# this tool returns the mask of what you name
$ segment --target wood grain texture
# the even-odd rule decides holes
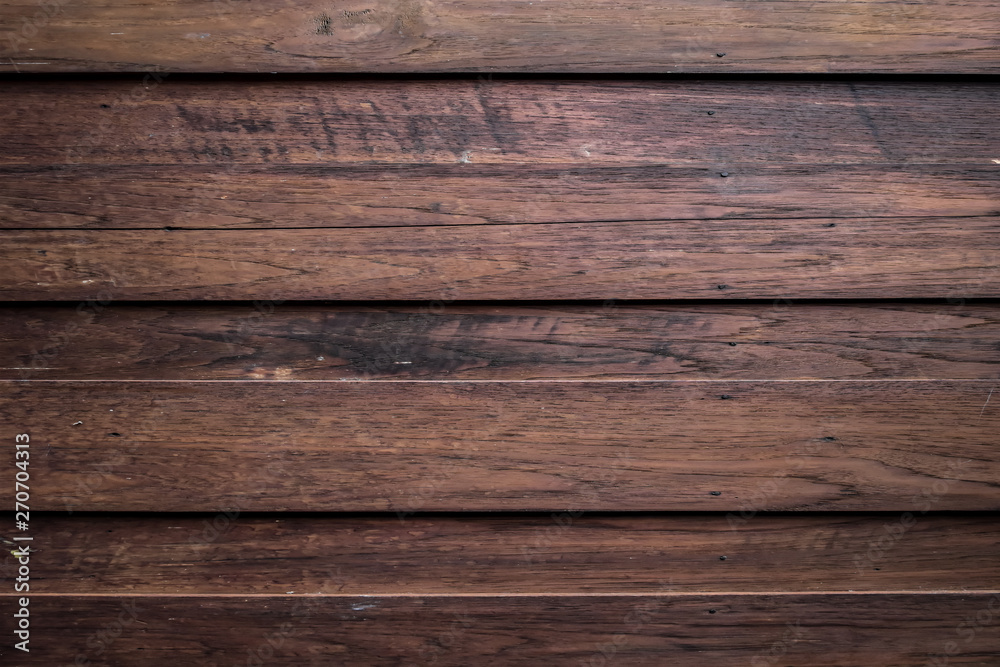
[[[174,511],[238,508],[243,511],[694,510],[741,511],[809,509],[887,511],[1000,509],[999,462],[995,445],[1000,403],[990,400],[994,381],[670,382],[303,382],[287,383],[207,382],[4,382],[0,407],[10,428],[33,435],[33,510]],[[13,466],[0,475],[13,486]]]
[[[1000,187],[995,166],[880,164],[828,165],[732,164],[720,159],[712,168],[659,166],[595,167],[584,164],[537,166],[523,165],[342,165],[334,168],[315,165],[254,166],[242,165],[125,166],[81,165],[0,168],[0,228],[248,229],[330,227],[380,227],[648,220],[822,218],[835,223],[841,218],[888,217],[964,217],[997,215]]]
[[[443,80],[328,82],[312,79],[249,82],[185,79],[143,83],[116,80],[7,83],[5,181],[14,183],[5,201],[4,259],[13,267],[0,287],[0,299],[82,300],[112,289],[117,299],[456,299],[874,297],[996,297],[996,136],[990,125],[1000,88],[991,84],[769,82],[751,86],[725,81],[489,81]],[[271,229],[299,227],[401,227],[387,230]],[[110,228],[58,235],[63,227]],[[211,228],[256,228],[229,236]]]
[[[453,174],[488,173],[482,168],[524,165],[564,169],[571,185],[575,169],[656,165],[713,170],[723,192],[720,170],[740,175],[742,165],[881,165],[888,174],[905,165],[964,165],[994,171],[1000,145],[991,117],[1000,102],[1000,87],[994,83],[877,81],[579,80],[364,79],[339,81],[302,77],[238,80],[173,77],[161,80],[117,77],[109,79],[13,79],[0,82],[5,100],[0,116],[4,148],[0,162],[5,167],[67,165],[150,166],[143,174],[178,178],[166,165],[250,166],[314,165],[320,175],[345,164],[364,169],[362,174],[406,181],[407,172],[389,168],[394,165],[451,165]]]
[[[669,594],[624,596],[316,597],[201,597],[33,596],[30,614],[42,624],[33,636],[29,660],[16,656],[9,642],[2,645],[3,659],[20,659],[19,665],[74,664],[116,665],[133,663],[138,655],[144,665],[196,664],[212,667],[265,664],[280,665],[434,665],[504,664],[603,665],[609,662],[656,667],[674,663],[710,667],[725,664],[779,664],[925,666],[933,658],[951,665],[993,665],[1000,646],[995,627],[1000,598],[995,592],[876,594],[709,595]],[[9,635],[13,618],[4,613],[2,630]],[[990,619],[990,623],[976,623],[977,614]]]
[[[410,227],[387,233],[381,229],[196,230],[0,230],[0,260],[7,270],[0,276],[0,300],[315,300],[466,300],[840,298],[1000,298],[1000,217],[953,218],[876,218],[837,223],[814,220],[758,220]]]
[[[677,0],[668,4],[644,1],[625,6],[609,0],[523,2],[422,0],[380,0],[322,3],[312,0],[191,3],[172,0],[151,6],[126,0],[57,2],[41,5],[13,0],[0,4],[4,59],[0,71],[174,71],[283,72],[562,71],[585,72],[997,72],[999,42],[994,27],[1000,20],[994,1],[925,0],[921,3],[833,2],[817,4]]]
[[[1000,527],[995,514],[915,513],[905,514],[721,514],[605,515],[577,512],[527,516],[387,515],[366,516],[249,514],[231,511],[189,515],[34,514],[32,527],[31,592],[38,594],[167,595],[315,594],[376,595],[635,594],[660,592],[666,575],[677,593],[998,590],[1000,584],[995,555],[1000,544]],[[16,577],[16,560],[5,551],[0,576]]]
[[[511,304],[342,305],[290,303],[177,304],[143,305],[98,302],[64,305],[6,306],[0,309],[0,379],[99,380],[506,380],[611,379],[747,380],[834,379],[988,379],[1000,377],[1000,306],[957,301],[936,303],[799,303],[779,299],[768,303],[712,305],[638,305],[629,303],[521,305]]]

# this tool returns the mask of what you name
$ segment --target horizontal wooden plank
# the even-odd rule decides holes
[[[911,381],[665,382],[48,382],[0,382],[5,429],[32,434],[32,510],[204,511],[208,508],[321,511],[606,510],[888,510],[1000,510],[1000,459],[995,444],[999,416],[993,381]],[[8,466],[0,475],[13,488],[14,466]]]
[[[10,0],[0,5],[4,58],[0,71],[136,71],[341,72],[564,71],[591,72],[996,72],[998,67],[997,8],[990,0],[926,0],[916,5],[842,1],[814,4],[677,0],[668,4],[645,0],[625,6],[610,0],[551,0],[535,3],[382,0],[325,3],[309,0],[193,3],[173,0],[150,6],[128,0],[59,1],[41,6],[21,0]]]
[[[0,168],[0,228],[112,228],[157,229],[165,227],[197,229],[241,228],[374,227],[612,221],[765,218],[846,218],[907,216],[960,217],[997,215],[1000,187],[995,166],[906,164],[794,165],[719,162],[710,167],[547,165],[404,165],[386,166],[244,165],[123,166],[93,165]]]
[[[572,185],[575,169],[655,165],[712,170],[718,190],[734,189],[718,173],[741,174],[741,165],[882,165],[888,174],[905,165],[964,165],[994,170],[1000,144],[990,118],[1000,101],[1000,85],[974,82],[835,81],[522,80],[353,80],[332,82],[323,78],[256,80],[169,78],[159,82],[137,78],[20,80],[0,81],[5,103],[0,110],[3,166],[95,165],[160,167],[153,175],[175,179],[182,174],[166,167],[177,164],[227,167],[239,165],[314,165],[319,175],[345,163],[383,180],[399,178],[405,196],[407,174],[386,168],[390,165],[448,165],[475,174],[491,174],[483,168],[523,165],[563,167]],[[198,172],[177,188],[213,186],[195,184]],[[821,190],[829,180],[816,176],[815,189]],[[313,179],[303,189],[323,187]],[[239,189],[214,196],[240,195]]]
[[[604,665],[610,662],[633,665],[681,664],[711,667],[733,664],[884,665],[924,667],[928,664],[993,665],[1000,646],[994,627],[1000,599],[995,592],[886,594],[699,595],[665,594],[627,596],[319,597],[202,597],[32,596],[30,654],[22,654],[5,641],[0,655],[21,665],[88,664],[132,664],[139,655],[143,665],[199,664],[204,665],[460,665],[497,663],[519,665]],[[13,614],[4,613],[1,631],[12,638]],[[7,593],[3,608],[13,610],[16,601]]]
[[[198,230],[0,230],[0,259],[7,269],[0,277],[0,300],[282,300],[305,299],[388,300],[606,299],[805,298],[963,298],[1000,296],[1000,217],[953,218],[877,218],[834,223],[817,220],[733,220],[669,222],[410,227],[395,229],[391,235],[380,229]]]
[[[3,306],[0,310],[0,379],[109,380],[446,380],[670,379],[693,380],[746,379],[991,379],[1000,375],[1000,306],[959,301],[935,303],[801,303],[780,300],[759,304],[638,305],[623,301],[590,305],[446,304],[371,306],[291,303],[163,304],[90,303],[61,305]]]
[[[377,595],[657,593],[666,574],[677,593],[1000,590],[1000,578],[995,555],[1000,544],[1000,525],[995,514],[914,513],[910,514],[819,514],[775,515],[766,513],[621,515],[563,512],[537,516],[444,516],[409,514],[367,516],[246,514],[236,509],[216,514],[172,515],[34,514],[31,524],[31,591],[35,594],[173,595],[308,594]],[[6,552],[0,575],[15,578],[17,561]]]

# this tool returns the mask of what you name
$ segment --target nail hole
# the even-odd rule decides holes
[[[707,115],[711,115],[710,116],[715,114],[715,112],[710,110],[711,111],[707,111]]]
[[[716,53],[716,56],[720,58],[724,57],[727,54],[724,52],[720,52],[722,53]]]
[[[714,614],[718,611],[714,609],[711,609],[707,611],[710,614]]]
[[[727,556],[723,555],[719,557],[720,562],[721,561],[723,561],[727,560]]]
[[[732,396],[727,394],[722,394],[724,395],[720,395],[720,399],[723,400],[727,400],[733,398]]]
[[[106,104],[101,104],[100,107],[103,108],[110,108],[110,105]]]
[[[735,342],[729,342],[729,346],[737,346],[737,343]]]
[[[827,223],[823,226],[829,228],[830,228],[838,226],[835,224],[837,223]]]
[[[838,439],[835,437],[831,436],[827,436],[822,438],[823,441],[832,442],[830,441],[835,441]]]
[[[716,286],[718,290],[724,290],[728,288],[728,285],[724,284],[720,284]]]
[[[710,495],[715,496],[721,496],[722,492],[720,491],[710,491]]]
[[[729,173],[725,171],[724,171],[720,173],[720,176],[724,178],[727,177],[728,177]]]
[[[117,432],[112,432],[108,434],[110,435],[108,436],[115,437],[121,437],[121,434]]]

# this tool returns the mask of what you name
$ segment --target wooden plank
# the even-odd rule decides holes
[[[989,125],[1000,87],[988,84],[838,83],[772,82],[751,87],[730,82],[574,81],[411,81],[389,87],[385,81],[350,80],[331,87],[321,80],[208,82],[182,78],[148,91],[122,80],[9,83],[7,177],[18,183],[8,201],[8,228],[68,226],[140,227],[413,226],[394,235],[402,244],[372,255],[370,244],[387,245],[384,234],[289,230],[278,237],[174,236],[4,236],[17,287],[2,286],[6,299],[90,299],[103,289],[123,287],[116,298],[157,299],[345,298],[350,299],[511,298],[703,298],[723,290],[731,297],[829,297],[992,296],[995,179],[989,169],[999,149]],[[523,223],[608,219],[685,221],[671,228],[623,226],[568,231],[566,227],[523,228]],[[694,225],[686,220],[738,216],[746,205],[760,225]],[[426,225],[485,223],[505,223],[501,232],[427,231]],[[775,251],[775,236],[800,235],[803,228],[818,234],[787,255]],[[838,247],[844,234],[821,227],[841,214],[850,217],[849,250]],[[887,245],[902,244],[881,256],[869,240],[891,224]],[[71,183],[63,195],[44,194],[54,183],[35,180],[39,173]],[[919,223],[933,238],[910,234],[918,217],[895,219],[904,212],[935,218]],[[940,252],[943,237],[968,240],[977,246]],[[686,248],[681,228],[700,244],[711,231],[711,250]],[[165,282],[150,286],[148,275],[126,278],[135,262]],[[350,261],[314,254],[330,245],[349,251]],[[680,174],[678,202],[664,174]],[[778,274],[786,281],[780,286],[751,284]],[[64,257],[40,258],[40,241]],[[425,258],[427,241],[449,258]],[[895,174],[860,186],[878,169]],[[775,189],[788,173],[800,173],[797,182]],[[299,250],[298,256],[274,257],[274,248]],[[538,181],[514,176],[526,164]],[[331,190],[342,192],[345,200],[326,205]],[[161,198],[163,186],[189,195]],[[825,179],[818,176],[821,164],[837,167]],[[92,243],[108,247],[99,254],[79,246]],[[713,258],[725,264],[726,272],[704,264]],[[607,248],[608,256],[593,258],[593,247]],[[832,203],[846,190],[851,195],[844,205]],[[949,192],[954,179],[961,183],[953,201]],[[700,285],[687,282],[710,269]],[[672,284],[673,267],[686,276]],[[76,199],[67,211],[58,199]]]
[[[425,665],[513,664],[604,665],[611,661],[632,665],[679,664],[712,667],[721,664],[771,664],[924,666],[928,664],[992,665],[1000,645],[995,625],[1000,596],[993,592],[874,594],[707,595],[669,594],[622,596],[540,596],[396,597],[210,596],[202,597],[32,596],[29,606],[33,629],[30,655],[20,654],[6,641],[1,650],[5,659],[19,659],[18,664],[131,664],[139,655],[143,665],[201,664],[206,665]],[[2,630],[10,637],[14,619],[5,612]],[[12,609],[15,601],[6,593],[4,609]]]
[[[995,215],[1000,194],[996,168],[969,165],[879,164],[830,165],[732,164],[719,162],[718,168],[653,165],[618,167],[576,165],[420,165],[323,167],[314,165],[259,166],[237,165],[129,166],[81,165],[0,168],[0,229],[24,228],[243,229],[322,227],[379,227],[609,221],[771,218],[843,218],[903,216],[962,217]],[[728,170],[727,178],[719,178],[720,169]]]
[[[974,303],[801,303],[779,300],[752,304],[639,305],[627,302],[589,305],[443,304],[373,306],[266,303],[135,305],[97,302],[63,305],[6,306],[0,309],[0,379],[97,380],[447,380],[670,379],[686,380],[895,379],[991,379],[1000,375],[1000,307]]]
[[[991,1],[926,0],[916,5],[884,4],[873,0],[814,4],[677,0],[666,4],[646,0],[625,6],[610,0],[553,0],[535,3],[382,0],[325,3],[309,0],[194,3],[170,0],[151,6],[124,0],[59,0],[45,5],[9,0],[0,5],[4,53],[0,71],[102,71],[355,72],[550,71],[603,72],[997,72],[997,8]]]
[[[606,515],[578,512],[528,516],[380,515],[373,516],[249,514],[234,510],[212,514],[175,515],[35,514],[32,518],[31,592],[35,594],[171,595],[314,594],[371,595],[639,594],[660,592],[667,573],[676,592],[863,592],[929,590],[997,590],[1000,584],[995,555],[1000,544],[1000,525],[995,514],[952,514],[915,512],[911,514],[720,514]],[[15,578],[17,562],[6,553],[0,575]]]
[[[992,397],[995,381],[911,381],[665,382],[75,382],[3,382],[2,412],[9,431],[33,435],[33,510],[188,511],[237,507],[244,511],[693,510],[850,510],[887,511],[1000,509],[1000,460],[995,444],[1000,411]],[[0,474],[13,487],[13,465]]]
[[[1000,297],[1000,217],[950,218],[874,218],[832,224],[821,220],[731,220],[672,222],[407,227],[388,234],[381,229],[197,230],[62,230],[0,231],[0,260],[7,270],[0,277],[0,300],[278,300],[309,299],[374,300],[620,299],[873,298]]]
[[[314,165],[318,174],[347,163],[371,177],[396,178],[389,165],[444,165],[486,175],[504,166],[564,167],[571,182],[574,168],[656,166],[710,170],[721,192],[731,187],[718,173],[740,174],[746,165],[876,165],[890,173],[905,165],[965,165],[994,171],[1000,145],[991,118],[1000,101],[1000,87],[994,83],[877,81],[581,80],[544,79],[492,81],[466,79],[329,81],[323,78],[229,80],[170,77],[161,82],[140,77],[82,80],[74,78],[4,80],[0,117],[4,146],[0,166],[74,165],[149,166],[156,177],[178,178],[166,165],[212,165],[217,172],[234,165]],[[817,176],[817,190],[826,182]]]

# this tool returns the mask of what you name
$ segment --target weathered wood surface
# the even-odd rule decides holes
[[[1000,590],[996,555],[1000,542],[1000,525],[995,514],[893,513],[705,514],[619,515],[567,512],[527,516],[377,514],[373,516],[252,514],[234,511],[185,515],[34,514],[30,590],[35,594],[171,595],[312,594],[375,595],[635,594],[660,592],[665,575],[678,593]],[[5,551],[0,576],[16,577],[16,560]]]
[[[469,79],[331,80],[296,77],[260,80],[202,79],[178,76],[157,81],[151,78],[4,80],[0,121],[5,149],[0,157],[3,167],[67,165],[147,166],[145,177],[177,179],[184,175],[166,165],[213,165],[220,180],[232,165],[315,165],[314,174],[338,176],[331,168],[348,164],[367,177],[399,178],[404,194],[411,171],[388,168],[393,165],[453,166],[452,174],[505,174],[508,182],[518,172],[498,168],[525,165],[565,169],[570,187],[574,181],[573,168],[655,166],[712,170],[719,192],[739,188],[718,175],[723,170],[740,177],[742,165],[882,165],[885,179],[903,166],[962,165],[995,172],[998,146],[992,115],[1000,101],[1000,86],[990,82],[648,80],[587,80],[543,79],[491,81]],[[836,186],[835,181],[816,176],[815,190]],[[903,201],[909,188],[902,184],[894,200]],[[188,182],[175,187],[207,187]],[[661,179],[654,171],[644,178]],[[310,189],[323,187],[313,179]]]
[[[193,3],[171,0],[151,5],[122,0],[57,0],[41,4],[12,0],[0,5],[1,71],[105,71],[352,72],[553,71],[604,72],[996,72],[998,67],[997,8],[992,0],[925,0],[915,4],[841,1],[815,4],[677,0],[671,3],[641,2],[624,5],[610,0],[511,2],[450,2],[443,0],[381,0],[323,3],[312,0],[294,0],[278,4],[261,0]]]
[[[446,380],[673,379],[685,380],[898,379],[991,379],[1000,375],[1000,306],[972,302],[806,303],[777,300],[763,303],[716,305],[639,305],[630,303],[518,305],[505,304],[341,305],[267,302],[263,303],[138,305],[96,301],[80,304],[0,307],[0,379],[101,380],[330,380],[335,379]]]
[[[8,82],[3,163],[3,257],[12,268],[0,283],[0,299],[82,300],[111,289],[116,299],[478,299],[996,297],[996,156],[1000,150],[989,120],[1000,99],[1000,87],[983,83],[769,82],[751,86],[730,81],[583,81],[353,80],[209,81],[190,79],[138,82],[124,80]],[[317,229],[391,226],[399,229]]]
[[[380,227],[645,220],[784,218],[814,218],[836,223],[842,218],[989,216],[997,212],[1000,190],[996,167],[974,165],[874,164],[859,159],[859,165],[732,163],[719,159],[712,167],[561,165],[418,165],[325,167],[316,165],[249,166],[245,165],[122,166],[92,165],[0,168],[0,229],[24,228],[247,229],[322,227]]]
[[[874,218],[831,223],[820,220],[752,220],[408,227],[387,232],[381,229],[189,230],[0,230],[0,260],[6,268],[0,276],[0,300],[280,300],[305,299],[376,300],[464,300],[840,298],[945,298],[1000,297],[1000,217],[962,218]]]
[[[800,664],[829,666],[876,665],[924,667],[928,664],[993,665],[1000,648],[1000,636],[994,631],[1000,596],[994,591],[897,594],[692,594],[527,596],[336,596],[309,597],[291,596],[33,596],[30,616],[37,624],[30,655],[16,655],[9,641],[2,645],[0,657],[26,665],[84,664],[105,665],[135,664],[137,657],[143,665],[302,665],[438,665],[501,664],[605,665],[609,663],[656,667],[674,663],[694,666]],[[2,631],[11,637],[11,614],[3,614]],[[5,594],[4,606],[11,609],[11,595]]]
[[[846,381],[697,382],[126,382],[10,381],[2,383],[2,413],[9,428],[32,433],[33,510],[198,511],[236,507],[244,511],[693,510],[1000,510],[1000,460],[995,441],[1000,415],[992,381]],[[13,487],[13,465],[0,474]]]

